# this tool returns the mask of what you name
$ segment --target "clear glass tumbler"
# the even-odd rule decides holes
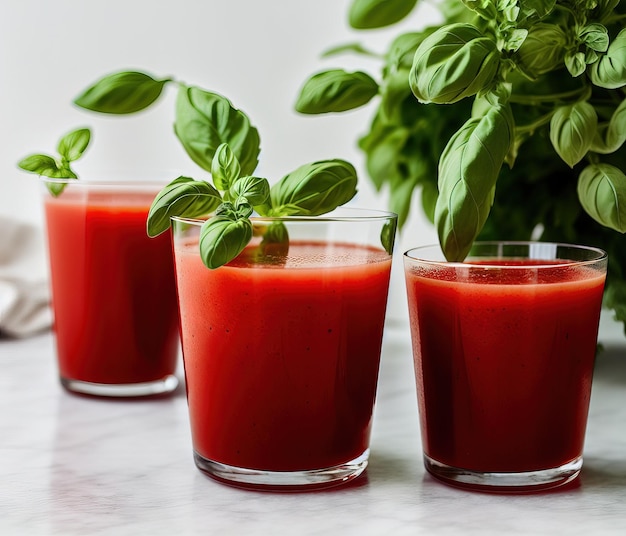
[[[563,244],[531,242],[477,242],[464,263],[446,262],[438,246],[419,247],[405,252],[404,261],[425,467],[432,475],[450,484],[492,491],[523,491],[544,489],[564,484],[576,478],[582,466],[582,458],[607,261],[606,253],[596,248]]]
[[[152,240],[146,234],[146,219],[150,204],[163,185],[144,182],[95,182],[79,180],[44,179],[45,187],[44,201],[56,343],[60,381],[65,388],[72,392],[98,396],[128,397],[157,395],[172,392],[179,385],[175,374],[180,348],[178,329],[178,315],[171,238],[168,233]],[[57,196],[50,194],[50,188],[62,190]]]
[[[214,270],[205,267],[199,255],[198,238],[203,221],[173,218],[174,245],[181,324],[183,355],[194,456],[198,468],[220,481],[245,487],[287,490],[312,489],[340,484],[359,476],[367,465],[391,266],[391,250],[396,224],[396,214],[355,209],[342,209],[319,217],[253,218],[255,239],[235,260]],[[264,235],[278,227],[289,236],[288,244],[259,245]]]

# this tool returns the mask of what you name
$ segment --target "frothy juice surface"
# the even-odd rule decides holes
[[[158,380],[175,372],[179,338],[174,269],[170,237],[167,233],[151,240],[146,234],[146,218],[153,195],[145,193],[90,193],[88,198],[72,191],[71,186],[57,198],[47,197],[45,203],[57,350],[61,378],[108,384],[127,384]]]
[[[490,268],[479,273],[448,268],[438,271],[411,269],[406,275],[424,451],[430,458],[453,467],[485,472],[517,472],[559,467],[582,454],[596,346],[604,277],[592,269],[563,265],[553,269],[534,269],[533,265],[546,263],[521,261],[505,262],[489,261]],[[516,265],[518,269],[498,269],[498,265]]]
[[[211,271],[203,265],[195,244],[176,245],[176,260],[186,381],[194,450],[206,459],[238,467],[278,471],[301,470],[330,467],[356,458],[368,448],[378,371],[391,262],[384,251],[355,246],[291,242],[287,264],[265,265],[252,263],[250,249],[228,265]]]

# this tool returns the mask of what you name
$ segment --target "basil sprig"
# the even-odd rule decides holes
[[[286,175],[271,188],[267,179],[249,175],[237,175],[237,170],[241,170],[240,164],[227,144],[221,144],[215,152],[212,168],[220,171],[213,176],[214,187],[205,181],[198,181],[185,177],[179,177],[166,186],[154,199],[148,215],[147,226],[149,236],[156,236],[170,228],[170,217],[175,216],[190,218],[207,217],[201,228],[199,244],[200,256],[207,267],[213,269],[228,263],[243,251],[255,234],[250,216],[255,212],[261,216],[277,217],[299,215],[315,216],[329,212],[350,200],[356,194],[357,176],[353,166],[342,160],[328,160],[316,162],[301,167]],[[286,254],[288,247],[288,234],[283,222],[277,221],[265,230],[257,257],[269,255]]]
[[[211,174],[212,182],[180,176],[164,187],[153,200],[147,219],[147,234],[153,237],[169,230],[172,215],[187,218],[207,217],[201,229],[199,241],[200,256],[207,267],[214,269],[231,261],[248,245],[254,234],[264,233],[256,256],[283,256],[288,249],[288,233],[284,224],[278,221],[260,230],[255,230],[250,217],[255,213],[261,216],[278,217],[299,215],[316,216],[329,212],[353,198],[356,193],[357,177],[354,167],[346,161],[336,159],[319,161],[301,166],[270,187],[268,180],[254,175],[260,152],[260,136],[244,112],[234,107],[228,99],[216,93],[178,82],[171,78],[160,79],[146,73],[122,71],[103,76],[74,100],[75,104],[92,111],[109,114],[129,114],[145,109],[157,101],[166,83],[178,84],[175,114],[174,131],[185,151],[198,166]]]
[[[64,135],[59,141],[57,145],[57,156],[53,156],[46,154],[32,154],[24,158],[18,162],[18,167],[26,171],[51,178],[64,179],[77,179],[78,176],[71,166],[71,163],[80,159],[90,143],[91,137],[91,131],[87,128],[79,128]],[[59,183],[47,182],[46,185],[49,191],[53,196],[57,196],[62,192],[65,187],[65,183]]]

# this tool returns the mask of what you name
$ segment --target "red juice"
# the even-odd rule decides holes
[[[176,270],[178,283],[184,363],[194,452],[206,459],[231,466],[269,471],[296,471],[331,467],[355,459],[368,449],[376,389],[391,262],[389,254],[377,249],[339,244],[290,242],[287,265],[256,264],[250,261],[251,248],[226,266],[211,271],[203,265],[195,243],[176,244]]]
[[[490,269],[468,268],[464,275],[462,269],[451,267],[435,271],[413,267],[406,270],[406,277],[424,453],[433,460],[451,467],[478,472],[510,473],[542,470],[562,466],[581,456],[586,426],[605,274],[591,268],[566,264],[552,268],[545,268],[546,261],[509,261],[489,260]],[[498,269],[498,267],[516,265],[518,269]],[[532,269],[539,263],[543,268]]]
[[[177,306],[171,240],[169,233],[151,240],[146,234],[146,220],[149,207],[156,191],[133,191],[123,185],[119,191],[111,186],[92,189],[86,185],[69,185],[59,197],[46,196],[45,205],[57,350],[60,376],[63,382],[76,381],[103,384],[133,384],[158,381],[175,373],[179,343]]]

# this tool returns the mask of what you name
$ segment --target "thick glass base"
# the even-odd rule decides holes
[[[203,457],[194,451],[194,460],[198,468],[213,478],[221,482],[240,487],[251,489],[271,491],[305,491],[321,489],[344,484],[354,479],[363,473],[368,464],[369,448],[358,457],[348,462],[335,466],[321,469],[298,471],[269,471],[249,469],[231,466],[210,460]]]
[[[115,397],[119,398],[132,397],[145,397],[163,395],[173,392],[177,387],[179,383],[178,378],[173,375],[169,375],[159,380],[139,383],[127,384],[108,384],[94,383],[71,379],[60,378],[61,383],[65,389],[71,392],[86,395],[102,397]]]
[[[556,468],[534,471],[509,473],[493,472],[479,472],[448,466],[424,455],[424,464],[429,473],[439,480],[457,487],[482,491],[500,493],[524,493],[541,491],[561,486],[573,481],[579,474],[583,463],[582,457],[577,458],[568,463]]]

